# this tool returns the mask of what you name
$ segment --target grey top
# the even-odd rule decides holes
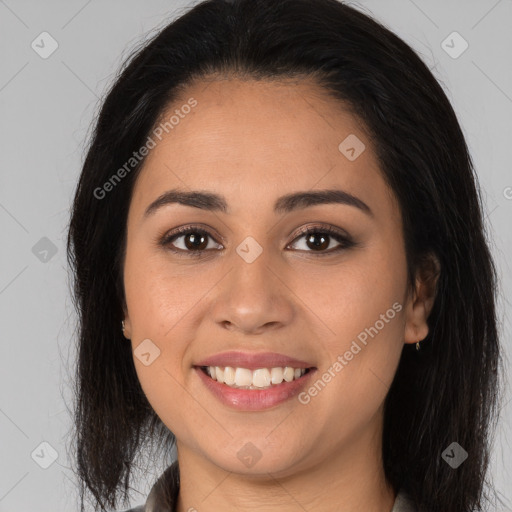
[[[134,508],[118,512],[176,512],[176,503],[179,490],[179,471],[177,461],[170,465],[152,487],[145,504]],[[391,512],[417,512],[407,494],[403,491],[399,491]]]

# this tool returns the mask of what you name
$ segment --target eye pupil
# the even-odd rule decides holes
[[[330,243],[326,242],[328,236],[323,235],[319,233],[313,233],[308,236],[308,244],[312,243],[312,247],[324,249],[328,247]],[[322,238],[322,242],[313,241],[318,238]]]
[[[196,250],[198,249],[202,249],[206,248],[207,244],[207,241],[206,236],[202,235],[197,235],[193,233],[188,233],[190,234],[185,235],[185,244],[188,249]],[[206,243],[203,248],[202,244],[206,241]],[[191,243],[189,243],[189,240],[191,240]]]

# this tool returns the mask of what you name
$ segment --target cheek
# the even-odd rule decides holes
[[[183,309],[186,302],[186,291],[175,272],[173,273],[163,257],[157,251],[151,251],[135,241],[132,245],[128,245],[124,271],[124,279],[127,305],[134,336],[150,337],[150,334],[156,337],[160,337],[176,323],[178,317],[184,314]]]
[[[178,382],[183,380],[181,364],[185,356],[188,338],[183,331],[184,322],[180,322],[190,308],[190,300],[186,298],[179,278],[173,277],[160,258],[134,244],[127,251],[124,273],[127,306],[132,330],[131,339],[135,368],[142,388],[153,408],[159,416],[166,413],[170,406],[169,397],[176,397],[175,404],[187,399],[181,395],[182,390]]]
[[[327,333],[322,345],[324,351],[323,366],[319,369],[317,378],[306,391],[308,395],[302,397],[304,401],[310,400],[316,421],[325,426],[327,438],[338,439],[340,435],[346,440],[362,431],[363,427],[371,422],[385,399],[397,368],[403,344],[404,314],[405,308],[402,302],[405,275],[399,256],[394,259],[382,252],[380,256],[370,255],[354,259],[351,264],[330,273],[330,278],[324,283],[322,293],[303,292],[308,294],[304,300],[322,321],[316,321],[319,331]]]
[[[372,248],[365,248],[344,264],[327,270],[321,285],[317,286],[315,294],[305,288],[303,292],[311,301],[311,307],[330,329],[330,337],[336,350],[363,332],[378,323],[377,328],[384,337],[391,331],[395,334],[399,332],[398,309],[404,310],[403,299],[406,282],[405,258],[397,251],[392,251],[384,245],[380,249],[376,243]],[[398,302],[402,308],[392,306]]]
[[[126,298],[132,329],[131,341],[136,372],[143,391],[155,412],[169,428],[180,428],[175,423],[177,414],[182,412],[180,404],[189,403],[190,397],[183,389],[182,362],[186,354],[186,349],[189,339],[185,328],[186,322],[181,321],[191,308],[193,297],[187,297],[183,280],[170,272],[170,267],[161,255],[150,252],[146,245],[133,243],[127,250],[124,272]],[[144,360],[143,354],[151,354]]]
[[[405,304],[403,300],[406,283],[406,267],[405,256],[399,249],[400,245],[387,244],[382,241],[362,250],[347,263],[329,271],[329,279],[324,279],[323,284],[316,293],[302,291],[309,297],[305,301],[322,321],[321,328],[325,325],[329,328],[324,344],[327,353],[328,365],[337,365],[330,370],[335,373],[333,389],[343,392],[343,401],[358,407],[365,407],[360,400],[373,405],[383,398],[396,370],[403,344]]]

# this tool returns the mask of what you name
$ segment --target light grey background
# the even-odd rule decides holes
[[[196,3],[187,1],[81,0],[56,1],[0,0],[0,141],[0,224],[1,232],[0,291],[1,337],[0,376],[0,512],[16,510],[47,511],[78,511],[76,486],[68,451],[68,436],[71,425],[72,394],[70,388],[75,359],[73,332],[75,316],[70,297],[65,254],[65,240],[70,203],[82,163],[89,129],[102,97],[124,57],[141,40]],[[512,0],[434,0],[362,0],[351,4],[374,16],[398,34],[422,55],[443,85],[461,121],[483,189],[488,225],[503,286],[499,314],[503,322],[503,342],[508,363],[511,350],[510,298],[512,294],[512,275],[509,263],[512,246],[512,175],[510,167],[512,100]],[[492,476],[508,507],[496,510],[512,510],[511,392],[508,383],[493,455]],[[30,45],[45,30],[58,42],[58,50],[45,60]],[[136,484],[132,506],[143,503],[154,480],[165,466],[157,461],[154,472]],[[470,46],[457,58],[450,57],[441,43],[456,30]],[[452,53],[462,49],[463,41],[452,36],[447,41]],[[51,449],[42,442],[49,443],[58,458],[45,470],[34,460],[51,462]],[[55,253],[43,251],[54,246]]]

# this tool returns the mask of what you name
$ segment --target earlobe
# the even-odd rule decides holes
[[[437,286],[438,280],[441,270],[439,259],[434,253],[429,253],[424,259],[417,273],[416,284],[414,294],[407,307],[406,322],[404,336],[405,343],[411,344],[416,343],[426,338],[429,332],[427,320],[430,314],[434,304],[437,292]]]
[[[126,318],[122,321],[122,327],[123,335],[124,335],[126,339],[131,339],[131,325],[130,321],[128,317],[124,317]]]
[[[419,299],[416,299],[416,301],[410,305],[410,309],[408,313],[406,323],[404,335],[405,343],[411,344],[419,342],[426,338],[429,332],[427,321],[428,315],[425,307],[425,303]]]

